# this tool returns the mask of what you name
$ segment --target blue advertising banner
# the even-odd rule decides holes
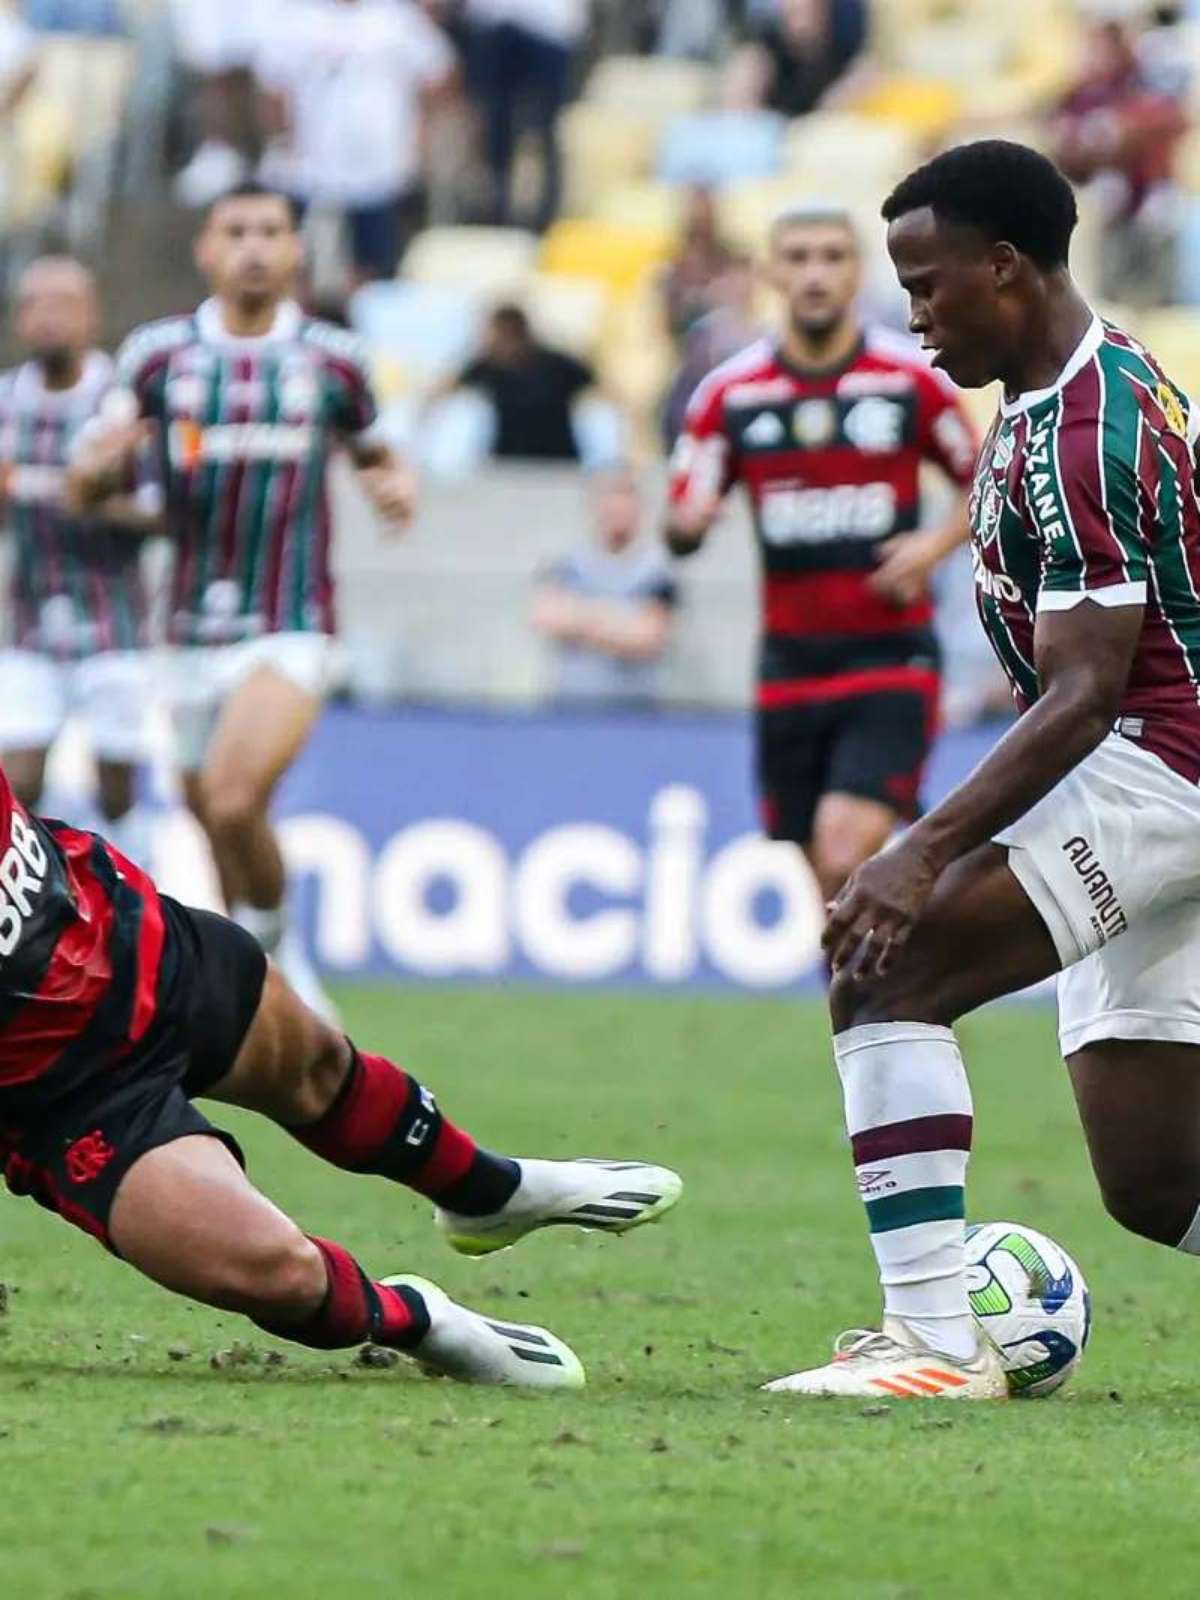
[[[743,717],[707,715],[541,714],[419,710],[379,713],[336,706],[330,710],[280,796],[281,830],[307,938],[317,962],[331,974],[486,979],[529,978],[560,983],[730,986],[761,991],[784,990],[816,976],[821,918],[815,886],[796,849],[763,839],[757,829],[749,722]],[[946,737],[930,773],[929,794],[942,794],[985,749],[994,732]],[[176,815],[159,845],[164,881],[171,888],[183,869],[178,848],[186,825]]]

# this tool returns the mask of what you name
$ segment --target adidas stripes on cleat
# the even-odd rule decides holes
[[[970,1400],[996,1400],[1008,1398],[1007,1380],[996,1349],[982,1333],[974,1355],[968,1359],[955,1358],[925,1346],[898,1319],[886,1318],[883,1331],[849,1330],[835,1341],[833,1360],[824,1366],[793,1374],[764,1385],[766,1392],[880,1399],[947,1398]]]
[[[642,1163],[579,1159],[570,1161],[520,1160],[521,1183],[502,1209],[481,1217],[468,1217],[437,1208],[434,1220],[453,1248],[464,1255],[481,1256],[510,1247],[531,1231],[550,1226],[566,1226],[620,1233],[658,1220],[679,1201],[683,1181],[672,1170]]]
[[[579,1388],[585,1384],[584,1368],[572,1350],[547,1329],[489,1318],[455,1303],[439,1287],[420,1277],[402,1275],[381,1280],[388,1287],[410,1287],[422,1296],[430,1317],[430,1331],[408,1355],[428,1374],[469,1383],[548,1389]]]

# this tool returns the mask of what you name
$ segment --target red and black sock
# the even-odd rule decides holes
[[[288,1325],[255,1319],[266,1332],[318,1349],[348,1348],[368,1342],[411,1351],[429,1333],[430,1319],[424,1298],[415,1290],[406,1286],[387,1286],[371,1279],[347,1250],[333,1242],[309,1236],[324,1258],[329,1288],[320,1308],[304,1323]]]
[[[521,1172],[515,1162],[480,1149],[466,1133],[443,1117],[430,1091],[386,1058],[353,1051],[349,1074],[335,1102],[317,1123],[289,1130],[306,1148],[344,1170],[385,1177],[406,1185],[449,1210],[473,1217],[501,1208],[518,1188]]]

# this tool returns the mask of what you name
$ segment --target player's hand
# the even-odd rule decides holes
[[[152,425],[147,419],[108,424],[81,431],[63,490],[64,508],[78,516],[126,487],[139,455],[152,438]]]
[[[907,942],[934,888],[940,869],[914,829],[863,863],[851,876],[836,899],[830,904],[823,945],[834,973],[848,967],[853,977],[885,974]]]
[[[921,598],[926,592],[934,570],[946,553],[940,532],[932,530],[898,535],[882,542],[876,549],[877,568],[868,580],[868,585],[876,594],[898,606],[910,605]]]
[[[715,494],[707,493],[688,497],[671,507],[667,525],[667,543],[677,554],[682,552],[683,548],[692,549],[698,548],[719,516],[721,509],[721,497]]]
[[[405,462],[392,462],[359,469],[359,479],[378,515],[390,528],[398,531],[409,526],[416,508],[418,489],[416,474]]]

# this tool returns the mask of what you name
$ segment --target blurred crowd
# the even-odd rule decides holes
[[[902,328],[905,314],[883,257],[878,200],[910,164],[950,142],[992,133],[1017,136],[1052,153],[1079,187],[1082,218],[1075,267],[1086,291],[1154,343],[1184,382],[1200,386],[1200,0],[539,0],[0,0],[0,200],[6,277],[49,241],[96,259],[106,292],[104,240],[140,205],[184,216],[251,174],[286,190],[302,208],[309,245],[308,297],[366,337],[393,432],[433,474],[464,477],[489,459],[576,463],[605,474],[587,557],[569,553],[539,588],[534,621],[561,654],[564,684],[579,678],[580,638],[616,636],[582,623],[593,585],[602,611],[628,582],[638,623],[611,656],[619,680],[651,685],[647,662],[666,647],[674,603],[638,538],[613,533],[648,520],[622,473],[671,447],[689,397],[707,370],[756,339],[770,320],[758,267],[768,220],[797,197],[833,196],[859,217],[867,256],[866,315]],[[167,266],[145,259],[147,284]]]

